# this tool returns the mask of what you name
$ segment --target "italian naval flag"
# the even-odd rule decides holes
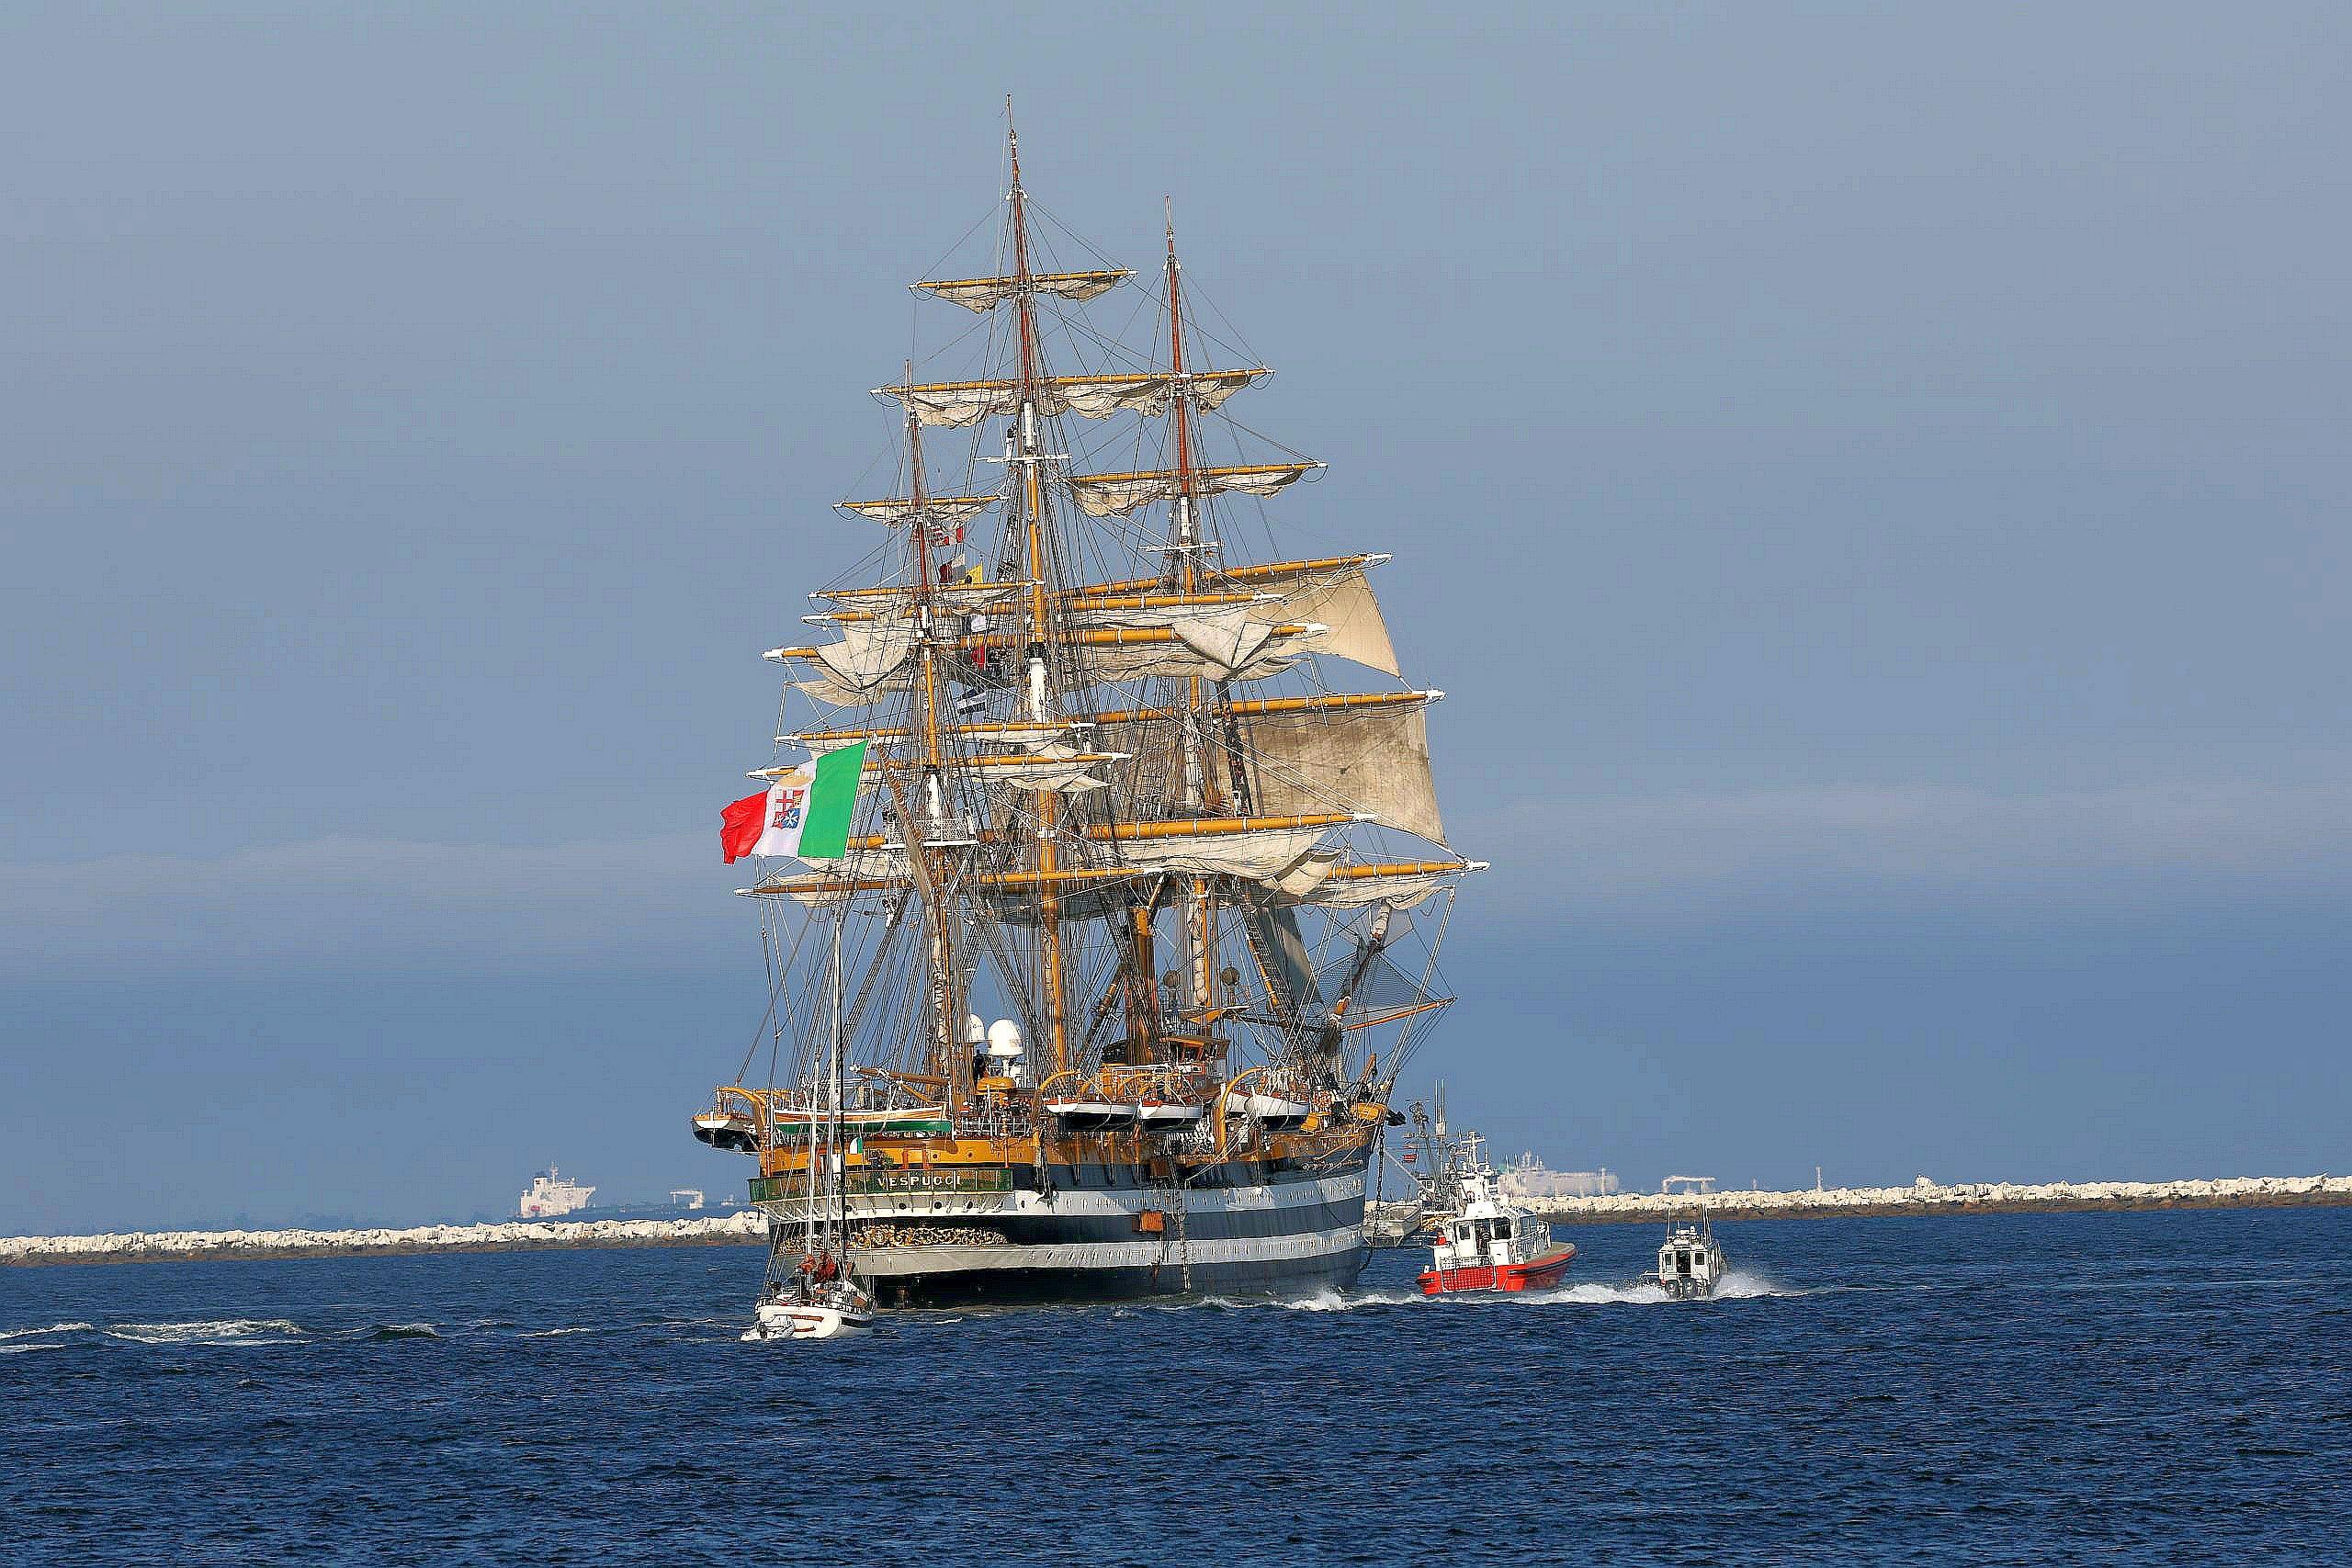
[[[728,863],[747,855],[798,857],[807,860],[842,859],[868,743],[863,740],[825,753],[777,779],[768,791],[735,801],[723,810],[721,836],[723,855]]]

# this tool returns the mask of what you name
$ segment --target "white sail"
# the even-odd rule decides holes
[[[1417,703],[1230,716],[1249,790],[1248,810],[1259,816],[1361,815],[1441,844],[1446,841],[1432,774],[1424,705]],[[1183,745],[1181,728],[1171,717],[1098,724],[1092,742],[1105,752],[1128,754],[1132,760],[1121,772],[1133,794],[1174,775]],[[1211,748],[1223,750],[1223,737],[1210,736]]]
[[[1282,621],[1317,623],[1323,628],[1285,651],[1304,651],[1344,659],[1395,677],[1400,674],[1398,662],[1381,611],[1363,569],[1356,568],[1309,575],[1285,592],[1278,605]],[[1252,614],[1261,618],[1275,618],[1273,608],[1253,605]]]
[[[1124,410],[1154,416],[1165,412],[1180,386],[1196,408],[1212,411],[1255,378],[1270,373],[1263,367],[1170,375],[1166,373],[1045,378],[1033,383],[1038,413],[1049,417],[1070,412],[1090,419],[1103,418]],[[991,416],[1011,415],[1020,407],[1023,383],[1016,380],[902,385],[872,389],[875,397],[902,403],[927,427],[963,427]]]
[[[1369,814],[1381,824],[1442,844],[1446,841],[1431,770],[1425,710],[1419,704],[1387,707],[1239,716],[1233,719],[1241,739],[1252,811],[1264,815],[1301,815],[1343,811]]]
[[[1145,472],[1102,474],[1071,478],[1064,482],[1081,511],[1097,517],[1124,514],[1153,502],[1175,500],[1183,491],[1184,477],[1174,469]],[[1204,496],[1231,491],[1263,496],[1272,494],[1326,465],[1304,460],[1293,463],[1204,468],[1191,471],[1193,494]]]
[[[1015,277],[1001,276],[967,279],[917,282],[910,287],[978,313],[986,313],[1020,291],[1020,281]],[[1035,275],[1029,279],[1029,288],[1035,292],[1080,302],[1099,297],[1133,274],[1127,269]]]

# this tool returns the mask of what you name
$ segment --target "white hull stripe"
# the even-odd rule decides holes
[[[1174,1200],[1166,1189],[1057,1190],[1050,1199],[1033,1191],[982,1194],[851,1195],[846,1204],[854,1222],[946,1215],[983,1216],[1001,1215],[1073,1218],[1129,1218],[1149,1210],[1168,1211],[1179,1205],[1189,1214],[1282,1212],[1358,1200],[1364,1195],[1365,1176],[1360,1171],[1316,1180],[1234,1188],[1187,1188]],[[780,1218],[797,1221],[807,1202],[790,1200],[760,1205]]]
[[[852,1255],[852,1268],[858,1275],[879,1278],[986,1271],[1045,1269],[1181,1269],[1187,1263],[1201,1266],[1327,1258],[1344,1256],[1365,1246],[1360,1227],[1289,1235],[1193,1241],[1186,1247],[1173,1237],[1102,1242],[1058,1243],[1026,1246],[942,1246],[860,1250]]]

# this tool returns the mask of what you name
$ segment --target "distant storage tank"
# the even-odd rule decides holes
[[[1596,1171],[1553,1171],[1541,1159],[1530,1151],[1502,1169],[1497,1184],[1504,1195],[1520,1200],[1550,1198],[1607,1196],[1622,1190],[1619,1178],[1604,1168]]]

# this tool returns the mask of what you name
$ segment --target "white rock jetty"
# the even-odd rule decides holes
[[[672,1220],[581,1222],[539,1221],[342,1230],[249,1230],[142,1232],[76,1236],[28,1236],[0,1238],[0,1265],[23,1265],[244,1258],[382,1256],[443,1251],[485,1251],[748,1244],[765,1241],[766,1220],[757,1210],[742,1210],[727,1215]]]
[[[2120,1181],[1939,1184],[1923,1178],[1903,1186],[1781,1191],[1720,1190],[1709,1196],[1709,1209],[1716,1217],[1789,1218],[1836,1215],[1894,1215],[2186,1208],[2284,1207],[2352,1203],[2352,1177],[2248,1177],[2159,1182]],[[1548,1198],[1526,1202],[1529,1210],[1548,1219],[1575,1223],[1657,1222],[1690,1212],[1690,1200],[1647,1193],[1620,1193],[1604,1196]]]

